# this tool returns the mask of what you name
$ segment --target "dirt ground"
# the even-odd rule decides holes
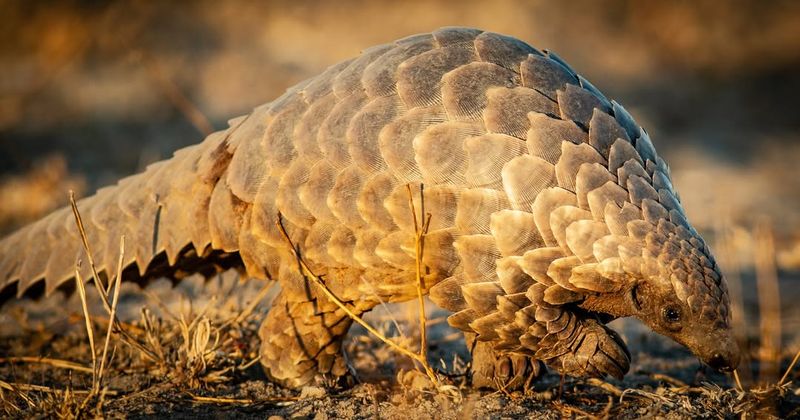
[[[176,285],[160,280],[144,289],[124,284],[118,313],[127,337],[112,335],[103,398],[84,398],[93,383],[91,351],[79,295],[55,296],[39,301],[13,301],[0,308],[0,416],[13,418],[94,416],[142,418],[161,417],[345,418],[696,417],[800,417],[800,367],[786,372],[800,345],[800,180],[796,168],[800,155],[800,3],[792,1],[589,1],[563,2],[500,0],[487,7],[483,1],[348,1],[188,2],[179,7],[167,2],[23,2],[0,0],[0,236],[65,204],[70,188],[83,196],[195,142],[230,119],[280,95],[288,87],[369,46],[446,25],[472,26],[517,36],[535,46],[555,51],[609,96],[622,103],[647,130],[669,165],[689,217],[713,248],[731,288],[734,327],[746,352],[738,372],[745,392],[730,377],[707,370],[686,349],[630,320],[615,321],[634,357],[625,381],[563,378],[548,372],[523,393],[473,389],[465,375],[469,354],[460,336],[445,323],[446,313],[429,305],[429,361],[446,376],[446,388],[434,389],[412,371],[413,365],[358,327],[347,338],[346,351],[353,374],[345,386],[287,391],[266,382],[257,362],[257,328],[275,292],[259,281],[238,281],[234,272],[205,282],[195,278]],[[377,308],[366,320],[414,349],[419,326],[415,303]],[[91,285],[87,291],[96,347],[102,350],[109,319]]]
[[[790,382],[782,388],[764,387],[762,391],[739,392],[730,378],[703,367],[689,351],[629,320],[615,321],[615,327],[623,332],[634,357],[630,372],[623,381],[564,378],[550,372],[537,379],[530,390],[509,392],[473,389],[464,375],[469,355],[460,335],[443,321],[447,314],[429,303],[429,360],[442,373],[443,383],[453,386],[448,390],[434,390],[421,374],[409,373],[413,365],[360,328],[354,328],[346,342],[346,352],[352,372],[351,383],[332,388],[308,387],[295,393],[266,382],[257,362],[257,325],[268,307],[269,295],[247,317],[234,321],[266,285],[255,281],[243,282],[232,273],[205,282],[197,277],[174,287],[164,280],[150,286],[145,292],[133,285],[124,286],[118,311],[126,329],[142,347],[157,355],[156,360],[146,358],[144,352],[120,339],[114,339],[105,385],[109,394],[84,404],[85,395],[77,393],[92,388],[90,351],[78,293],[66,299],[62,294],[37,302],[13,302],[4,312],[0,355],[37,355],[31,360],[4,361],[0,367],[0,381],[11,386],[1,389],[3,414],[16,418],[84,415],[89,416],[148,418],[167,416],[174,418],[263,418],[271,416],[290,418],[507,418],[617,417],[718,418],[756,414],[787,418],[800,415],[800,388]],[[417,332],[417,308],[413,303],[380,307],[366,318],[386,335],[403,337],[400,342],[413,347]],[[209,322],[212,339],[204,346],[205,361],[200,367],[190,353],[205,319]],[[99,298],[89,304],[96,333],[100,338],[108,325]],[[765,370],[768,366],[753,362],[739,370],[750,375],[750,368]],[[790,360],[785,356],[776,368],[783,374]],[[25,384],[40,384],[46,392],[23,388]],[[49,358],[77,363],[66,367]],[[795,370],[788,378],[796,382],[800,377]],[[187,335],[182,332],[181,324],[189,326]]]

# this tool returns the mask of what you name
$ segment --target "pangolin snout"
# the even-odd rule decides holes
[[[726,372],[730,372],[737,368],[740,360],[739,348],[735,341],[731,338],[719,342],[724,345],[712,352],[710,356],[705,359],[704,362],[717,371]]]

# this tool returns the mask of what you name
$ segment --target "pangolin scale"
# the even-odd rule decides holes
[[[294,388],[347,373],[340,346],[352,321],[301,274],[295,256],[274,223],[280,213],[289,236],[311,268],[354,312],[366,312],[383,301],[404,301],[416,296],[414,227],[407,189],[424,193],[425,211],[432,215],[422,261],[425,285],[433,302],[453,312],[448,323],[464,332],[473,347],[475,383],[488,384],[500,377],[513,387],[540,373],[543,364],[565,374],[621,377],[629,368],[630,356],[622,339],[604,324],[617,317],[636,316],[653,329],[682,343],[714,368],[732,369],[738,361],[738,349],[731,338],[728,293],[720,271],[707,245],[687,220],[665,162],[657,154],[649,136],[620,104],[611,101],[552,52],[540,51],[515,38],[468,28],[446,28],[371,48],[289,89],[284,95],[229,123],[229,127],[118,183],[78,202],[100,274],[110,279],[115,274],[119,237],[124,234],[129,244],[123,279],[140,281],[164,276],[178,279],[192,273],[211,274],[234,266],[253,278],[277,280],[282,288],[260,329],[262,362],[269,379]],[[43,286],[47,294],[73,281],[74,267],[83,250],[70,208],[63,208],[0,241],[0,287],[7,298]]]

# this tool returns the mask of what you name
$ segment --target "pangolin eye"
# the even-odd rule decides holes
[[[679,308],[674,306],[669,306],[663,309],[663,319],[669,323],[676,323],[680,321],[681,317],[681,313]]]

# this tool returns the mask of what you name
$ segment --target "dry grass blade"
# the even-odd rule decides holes
[[[657,393],[649,392],[641,389],[629,388],[624,390],[619,397],[619,403],[623,403],[625,397],[630,395],[647,399],[651,400],[655,402],[659,402],[668,408],[673,408],[677,405],[666,396],[660,395]]]
[[[188,393],[192,400],[200,403],[223,404],[238,404],[245,405],[271,403],[283,403],[299,401],[301,397],[274,397],[266,399],[243,399],[220,397],[212,397],[200,396]]]
[[[744,389],[741,382],[739,377],[738,370],[734,370],[733,373],[734,379],[738,390],[744,392]]]
[[[157,83],[162,92],[167,98],[187,119],[200,133],[207,136],[214,131],[213,127],[209,120],[186,96],[173,81],[166,77],[157,62],[156,59],[149,55],[144,55],[144,60],[147,68],[151,76]]]
[[[607,418],[604,416],[600,416],[590,413],[572,405],[567,404],[560,402],[554,402],[553,405],[556,408],[561,412],[563,418],[586,418],[594,420],[596,419]],[[607,410],[609,409],[607,406]]]
[[[16,391],[30,391],[48,393],[56,393],[60,394],[65,393],[70,393],[78,395],[90,395],[96,392],[92,390],[84,390],[62,389],[47,387],[47,386],[19,383],[9,383],[0,381],[0,388]],[[103,392],[107,395],[113,396],[118,395],[118,392],[111,390]]]
[[[420,211],[422,219],[422,225],[419,224],[414,205],[413,195],[410,184],[406,184],[409,200],[409,206],[411,210],[415,233],[415,240],[416,284],[419,308],[420,334],[420,355],[423,359],[427,360],[426,350],[427,352],[427,317],[425,311],[424,294],[423,290],[425,287],[422,275],[422,259],[424,248],[424,238],[430,225],[431,214],[425,214],[424,191],[424,185],[420,183]]]
[[[85,229],[74,196],[74,191],[69,191],[70,203],[74,215],[81,239],[93,276],[95,285],[104,307],[110,316],[113,312],[107,296],[107,289],[102,283],[95,266]],[[154,361],[159,361],[158,357],[150,351],[124,330],[123,326],[115,316],[110,318],[116,332],[120,334],[125,342],[137,349],[150,359]],[[121,277],[121,259],[118,268],[118,277]],[[79,287],[83,288],[82,280]]]
[[[74,191],[70,190],[69,193],[69,199],[72,210],[81,239],[92,274],[94,282],[97,284],[99,289],[104,291],[107,288],[102,283],[102,281],[98,275],[89,244],[82,219],[75,200]],[[110,304],[105,293],[100,293],[101,299],[108,313],[111,312]]]
[[[99,389],[97,379],[98,379],[97,374],[97,355],[94,340],[94,334],[91,321],[91,317],[89,312],[83,280],[80,274],[80,261],[76,264],[75,271],[75,279],[84,314],[88,338],[91,352],[92,360],[93,386],[93,390]]]
[[[757,246],[755,250],[756,278],[759,305],[761,346],[759,350],[759,357],[762,363],[758,378],[763,381],[772,382],[777,376],[780,357],[781,339],[780,299],[775,258],[775,245],[772,230],[768,221],[761,221],[756,228],[755,234]]]
[[[111,312],[109,316],[110,320],[116,319],[116,314],[121,286],[121,276],[125,250],[125,238],[123,234],[120,239],[120,249],[117,269],[116,273],[118,273],[114,280],[114,294],[111,306]],[[99,369],[98,372],[98,387],[101,387],[105,368],[110,340],[113,327],[113,322],[109,322],[107,328],[104,346]],[[109,287],[111,287],[111,283],[110,281]]]
[[[23,390],[16,387],[10,383],[0,380],[0,400],[11,405],[16,411],[22,411],[19,407],[12,403],[6,400],[4,395],[3,390],[9,391],[13,393],[23,400],[27,404],[32,407],[35,406],[35,403]]]
[[[0,363],[22,363],[43,364],[59,368],[83,372],[88,373],[92,373],[94,369],[74,362],[64,360],[41,357],[19,356],[21,357],[6,357],[0,358]]]
[[[650,375],[653,379],[665,382],[669,384],[673,387],[680,388],[688,388],[689,386],[688,384],[678,379],[668,375],[659,373],[651,373]]]
[[[251,360],[241,365],[236,367],[237,370],[242,371],[249,369],[249,368],[257,363],[261,361],[261,355],[258,355],[258,356]]]
[[[404,340],[407,338],[404,331],[401,327],[400,324],[383,299],[377,294],[374,295],[378,300],[385,313],[389,316],[390,320],[394,326],[397,331],[399,336]],[[363,276],[361,276],[360,279],[365,286],[369,288],[368,290],[373,291],[373,294],[376,289],[374,285],[370,282]]]
[[[245,320],[255,309],[261,301],[263,301],[272,289],[276,283],[270,282],[261,289],[255,297],[241,313],[235,318],[232,321],[233,324],[238,324]]]
[[[800,358],[800,351],[798,351],[795,355],[792,361],[785,372],[780,380],[777,385],[779,387],[783,386],[792,370],[794,369],[794,367],[797,363]]]
[[[740,362],[741,376],[745,383],[752,383],[752,372],[750,360],[749,340],[747,340],[747,323],[745,319],[745,310],[742,277],[742,264],[740,256],[740,250],[748,246],[747,241],[743,236],[744,232],[731,223],[730,209],[726,206],[720,206],[721,217],[716,225],[716,234],[717,238],[715,247],[718,251],[720,264],[724,269],[723,273],[728,285],[731,308],[731,325],[733,329],[735,339],[741,350],[742,358]],[[737,374],[737,380],[741,381]]]
[[[193,400],[194,401],[204,403],[229,404],[236,404],[249,405],[255,403],[255,400],[249,399],[223,398],[225,397],[209,397],[201,396],[190,394]]]
[[[590,378],[586,380],[586,383],[590,385],[604,390],[617,397],[622,397],[623,391],[614,385],[597,378]]]

